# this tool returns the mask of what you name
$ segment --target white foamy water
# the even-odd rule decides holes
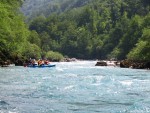
[[[96,112],[105,113],[150,113],[150,84],[149,86],[150,78],[150,71],[148,70],[124,69],[116,67],[101,67],[95,66],[96,61],[78,61],[76,62],[67,62],[55,63],[57,67],[47,68],[32,68],[16,67],[0,68],[0,113],[98,113]]]

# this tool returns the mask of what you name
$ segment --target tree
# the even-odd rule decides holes
[[[44,16],[40,16],[36,18],[30,23],[30,25],[29,29],[32,30],[36,30],[36,32],[41,33],[44,31],[45,22],[46,18]]]
[[[148,41],[150,40],[143,40],[147,33],[146,32],[149,27],[149,5],[145,4],[150,2],[143,0],[137,0],[133,1],[129,0],[97,0],[80,0],[72,1],[63,0],[62,3],[57,4],[59,8],[60,12],[57,11],[48,17],[44,18],[39,17],[33,20],[30,24],[30,29],[35,30],[38,34],[41,41],[40,47],[44,54],[49,51],[57,51],[61,53],[70,57],[74,57],[86,59],[94,59],[96,58],[105,59],[114,57],[121,60],[127,58],[127,55],[132,51],[134,54],[132,56],[137,54],[134,51],[138,49],[144,56],[148,56],[143,48],[149,48]],[[36,33],[33,33],[32,37],[29,42],[36,44],[35,42]],[[45,4],[49,3],[48,0],[45,0]],[[51,12],[54,7],[51,7]],[[3,40],[3,46],[5,43]],[[49,11],[45,12],[48,14]],[[53,4],[56,1],[54,0]],[[66,6],[68,7],[61,7]]]
[[[39,34],[34,30],[33,29],[30,33],[29,38],[28,36],[28,40],[31,44],[35,44],[40,47],[41,47],[41,40]]]
[[[51,61],[59,61],[63,59],[63,55],[58,52],[48,51],[46,54],[46,58]]]
[[[0,49],[0,53],[2,53],[2,60],[8,59],[13,60],[15,56],[19,57],[22,56],[23,51],[26,43],[27,42],[27,38],[29,34],[29,32],[26,25],[25,25],[23,17],[21,14],[18,10],[19,4],[20,6],[20,1],[14,0],[10,1],[6,0],[2,0],[0,3],[1,10],[0,13],[0,23],[1,21],[0,28],[0,38],[1,36],[0,43],[1,41],[3,46]]]
[[[129,24],[129,27],[126,33],[124,33],[123,37],[122,37],[118,46],[121,50],[122,50],[120,54],[119,59],[123,59],[127,57],[126,56],[130,51],[134,46],[135,48],[135,45],[138,41],[142,34],[142,19],[137,15],[135,15],[132,19]]]
[[[136,45],[136,47],[132,49],[128,55],[127,54],[128,59],[137,60],[148,60],[149,62],[150,54],[150,42],[149,44],[150,40],[150,29],[148,28],[147,28],[143,30],[143,34],[141,40],[139,40],[139,41]]]
[[[27,58],[25,59],[29,59],[32,58],[37,59],[41,58],[41,49],[35,44],[33,44],[27,43],[25,47],[25,48],[23,55]]]

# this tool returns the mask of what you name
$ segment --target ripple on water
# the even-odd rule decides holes
[[[133,81],[131,80],[123,80],[125,81],[120,81],[121,84],[127,86],[131,86],[133,83]]]
[[[0,113],[18,113],[17,109],[15,109],[17,108],[12,106],[12,105],[5,101],[1,100],[0,101]]]
[[[0,112],[5,113],[13,112],[18,113],[80,113],[94,113],[98,112],[105,113],[148,113],[150,105],[150,84],[149,86],[150,78],[150,71],[127,69],[122,69],[114,67],[96,67],[94,66],[96,62],[71,62],[67,63],[63,62],[64,63],[56,63],[56,68],[30,68],[18,67],[0,68]]]

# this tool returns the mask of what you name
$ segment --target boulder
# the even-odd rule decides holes
[[[0,61],[0,66],[3,67],[8,67],[10,65],[10,61],[8,60],[4,61]]]
[[[120,67],[123,68],[128,68],[141,69],[150,69],[150,62],[148,61],[138,61],[126,60],[122,60],[120,63]]]
[[[98,61],[95,66],[107,66],[107,63],[104,61]]]

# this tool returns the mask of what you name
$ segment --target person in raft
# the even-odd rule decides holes
[[[44,65],[44,61],[41,59],[38,60],[38,65],[40,66]]]
[[[33,66],[38,65],[37,61],[34,59],[33,58],[31,62]]]
[[[47,65],[51,64],[50,63],[50,61],[46,59],[45,61],[44,59],[44,64]]]

